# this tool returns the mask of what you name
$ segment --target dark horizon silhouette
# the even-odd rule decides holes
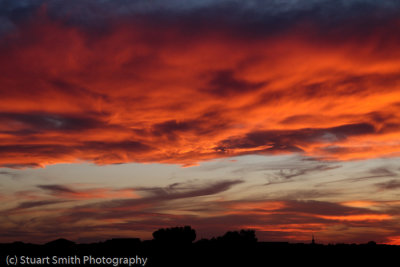
[[[309,243],[269,242],[257,240],[255,230],[243,229],[239,231],[228,231],[223,236],[196,240],[196,231],[190,226],[179,227],[161,228],[153,232],[153,240],[142,240],[138,238],[115,238],[99,242],[87,244],[78,244],[72,241],[62,238],[41,245],[21,242],[5,243],[0,244],[0,256],[3,265],[7,256],[14,256],[21,265],[34,265],[44,266],[48,265],[69,266],[73,265],[92,266],[98,265],[113,266],[266,266],[266,264],[278,261],[284,266],[291,264],[307,263],[312,266],[317,265],[322,260],[337,263],[354,263],[367,262],[371,260],[379,260],[384,261],[396,258],[400,253],[400,246],[396,245],[377,244],[374,240],[364,244],[318,244],[313,233]]]

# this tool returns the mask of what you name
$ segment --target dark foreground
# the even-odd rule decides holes
[[[372,242],[357,245],[339,244],[333,245],[280,243],[266,242],[258,242],[253,231],[229,232],[221,237],[193,242],[196,233],[189,227],[179,227],[167,229],[160,229],[153,234],[154,240],[142,241],[136,238],[114,239],[103,242],[88,244],[76,244],[65,239],[61,239],[42,245],[29,244],[18,242],[7,244],[0,244],[0,266],[142,266],[277,266],[329,266],[333,265],[342,266],[360,266],[364,264],[370,265],[374,263],[379,266],[400,266],[400,246],[379,245]]]

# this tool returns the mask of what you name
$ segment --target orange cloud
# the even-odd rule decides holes
[[[342,205],[352,207],[367,208],[375,206],[379,204],[379,202],[369,201],[364,201],[360,200],[358,201],[349,201],[341,203]]]
[[[392,216],[385,214],[361,214],[357,215],[353,215],[335,216],[318,216],[318,217],[330,220],[347,221],[376,221],[389,220],[393,217]]]
[[[249,211],[253,210],[268,211],[278,210],[283,208],[287,205],[282,201],[267,201],[265,202],[243,202],[237,203],[230,205],[231,210],[232,209],[241,210],[245,210]]]
[[[389,240],[390,241],[386,243],[389,245],[400,245],[400,236],[393,236],[388,238]]]
[[[334,29],[322,35],[322,29],[302,23],[279,34],[254,34],[244,38],[244,30],[227,31],[228,25],[191,31],[189,36],[185,26],[167,20],[161,32],[160,26],[147,20],[115,23],[102,33],[51,18],[42,12],[29,21],[18,25],[18,31],[1,37],[0,48],[0,75],[2,102],[0,113],[2,128],[0,132],[0,165],[4,167],[41,167],[51,164],[73,162],[93,162],[97,164],[132,162],[151,162],[174,163],[190,166],[204,160],[247,154],[301,153],[308,156],[339,160],[347,160],[399,156],[400,118],[398,114],[400,99],[400,56],[397,48],[400,40],[384,28],[375,28],[361,36],[354,36],[349,33],[339,36]],[[400,23],[396,20],[381,22],[391,29]]]

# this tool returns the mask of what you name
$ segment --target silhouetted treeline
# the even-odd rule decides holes
[[[32,260],[36,260],[36,266],[46,266],[53,265],[62,266],[129,266],[128,262],[122,261],[129,258],[133,262],[132,266],[240,266],[290,266],[295,265],[322,266],[335,264],[341,266],[367,264],[378,262],[380,267],[392,262],[399,264],[400,258],[400,246],[379,245],[372,241],[366,244],[339,244],[331,245],[278,242],[257,242],[255,231],[251,230],[230,231],[222,236],[209,239],[203,239],[196,241],[196,231],[189,226],[165,228],[153,232],[153,240],[142,241],[137,238],[119,238],[91,244],[78,244],[65,239],[59,239],[43,245],[29,244],[18,242],[6,244],[0,244],[0,266],[4,265],[7,256],[21,257],[19,262],[26,261],[26,257]],[[94,260],[110,261],[110,264],[98,263]],[[117,265],[109,260],[120,260]],[[17,266],[31,265],[26,262]],[[38,264],[37,260],[42,260],[44,264]],[[85,256],[87,261],[83,262]]]
[[[168,243],[168,244],[172,243],[179,244],[191,244],[196,238],[196,231],[189,226],[185,226],[185,227],[164,228],[158,230],[153,233],[153,240],[156,242]]]

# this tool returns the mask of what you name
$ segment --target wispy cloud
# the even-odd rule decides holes
[[[101,188],[82,188],[76,189],[64,185],[55,184],[51,185],[38,185],[38,188],[42,189],[48,192],[52,195],[58,198],[65,199],[85,199],[89,200],[96,199],[125,198],[137,198],[139,197],[136,193],[134,189],[130,188],[123,189]]]
[[[357,229],[365,227],[376,230],[376,240],[380,242],[389,241],[390,237],[398,230],[398,222],[395,218],[394,213],[387,213],[364,207],[353,207],[339,203],[319,201],[295,201],[291,200],[247,201],[193,202],[192,207],[208,207],[208,216],[197,215],[191,211],[182,209],[176,213],[184,203],[174,202],[170,199],[162,200],[149,197],[150,203],[140,202],[124,202],[120,201],[109,203],[102,202],[98,204],[64,208],[60,214],[47,214],[38,218],[29,224],[24,223],[24,228],[14,225],[14,236],[21,236],[25,233],[26,237],[40,239],[54,237],[61,234],[71,234],[77,237],[78,229],[85,229],[86,235],[79,235],[79,238],[90,238],[98,240],[112,236],[114,232],[120,234],[135,233],[143,238],[149,238],[152,231],[161,227],[189,224],[196,228],[200,236],[209,237],[222,234],[226,231],[247,228],[256,229],[258,236],[264,240],[297,240],[301,241],[308,240],[310,233],[315,233],[326,242],[338,242],[352,240],[352,242],[363,242],[368,241],[361,230],[344,234],[341,229]],[[160,205],[164,201],[169,201],[168,203],[175,212],[157,210],[154,206]],[[46,229],[40,237],[32,235],[38,229]],[[31,206],[52,205],[50,202],[36,202]],[[94,237],[91,233],[103,233]],[[332,234],[337,233],[333,241]],[[82,225],[83,220],[87,223]]]
[[[379,190],[393,190],[400,189],[400,181],[392,179],[386,182],[378,183],[375,184]]]
[[[14,179],[19,178],[20,176],[19,174],[9,171],[0,171],[0,176],[8,177]]]

